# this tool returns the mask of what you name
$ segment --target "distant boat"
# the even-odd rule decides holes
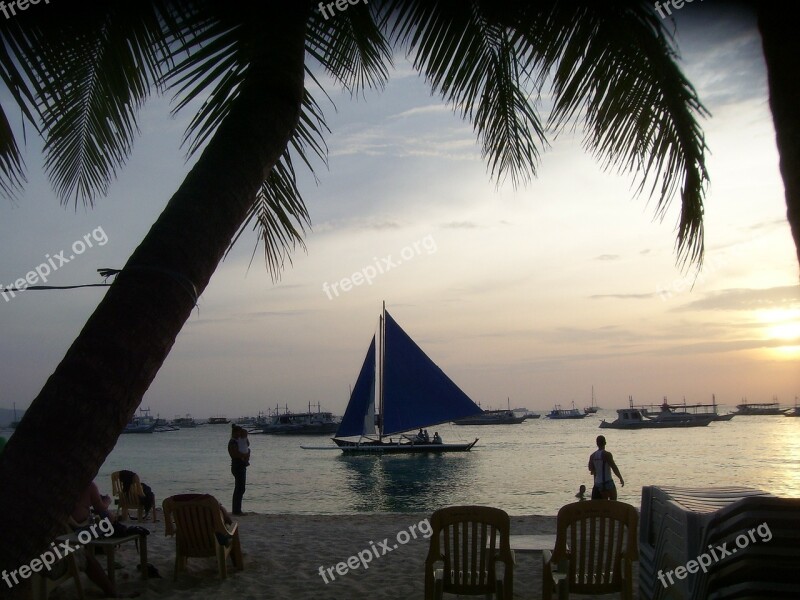
[[[277,406],[275,413],[266,418],[260,418],[255,425],[265,434],[315,435],[336,433],[339,426],[339,420],[330,412],[322,411],[319,402],[316,411],[312,411],[312,406],[309,402],[308,412],[294,413],[285,409],[283,414]]]
[[[467,443],[433,443],[421,441],[407,432],[465,418],[482,413],[481,409],[423,352],[386,311],[384,306],[379,323],[379,332],[372,339],[345,413],[333,441],[346,453],[435,453],[470,450],[479,440]]]
[[[548,418],[553,419],[581,419],[586,417],[587,413],[580,412],[575,406],[574,402],[572,402],[572,409],[562,409],[560,405],[555,405],[554,409],[547,415]]]
[[[734,414],[744,416],[771,415],[780,415],[784,414],[784,410],[780,408],[777,398],[773,398],[773,402],[767,403],[747,403],[746,401],[736,406],[737,410]]]
[[[592,385],[591,392],[591,402],[590,406],[584,408],[584,413],[588,415],[589,414],[594,414],[598,412],[599,408],[595,403],[594,390]]]
[[[795,404],[794,408],[788,410],[783,414],[787,417],[800,417],[800,406],[798,406],[798,400],[796,396],[795,399]]]
[[[487,410],[481,414],[471,417],[454,421],[454,425],[487,425],[510,424],[518,424],[523,422],[529,417],[526,415],[517,415],[514,411],[508,410]]]
[[[207,419],[207,424],[212,425],[219,425],[226,424],[230,423],[230,420],[223,416],[214,416]]]
[[[193,428],[197,427],[197,423],[191,414],[187,413],[184,417],[177,417],[171,421],[173,425],[182,429],[185,428]]]
[[[157,420],[150,415],[150,408],[145,409],[139,408],[139,415],[134,415],[130,422],[126,426],[122,433],[129,434],[137,434],[152,433],[156,430]]]
[[[12,429],[16,429],[20,422],[17,417],[16,403],[14,401],[13,405],[14,419],[8,426]]]
[[[510,409],[510,397],[508,401],[509,408],[498,410],[485,410],[481,413],[477,415],[454,421],[454,425],[489,425],[512,424],[518,424],[529,418],[525,415],[519,415]]]
[[[736,413],[719,414],[714,394],[712,397],[712,404],[706,404],[701,403],[693,404],[686,404],[685,399],[682,404],[669,404],[665,396],[661,405],[643,405],[634,407],[642,409],[645,416],[654,417],[664,413],[669,413],[687,418],[693,418],[701,420],[708,419],[712,421],[728,421],[732,419]],[[630,398],[631,405],[633,408],[632,398]]]
[[[614,422],[609,422],[602,420],[599,426],[600,428],[623,429],[642,429],[663,428],[694,427],[707,426],[713,420],[710,418],[700,419],[677,415],[673,413],[666,412],[654,417],[647,417],[642,409],[630,406],[630,408],[617,410],[617,418]]]

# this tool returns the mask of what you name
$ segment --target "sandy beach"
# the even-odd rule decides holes
[[[377,600],[422,598],[424,587],[423,567],[429,541],[424,538],[429,514],[392,514],[319,516],[315,515],[247,515],[238,518],[244,559],[244,571],[230,570],[228,580],[219,580],[214,559],[190,559],[188,571],[180,574],[177,581],[173,580],[174,556],[174,539],[164,536],[163,521],[144,523],[152,532],[148,539],[148,559],[162,577],[142,581],[137,567],[139,560],[132,544],[125,544],[116,554],[122,566],[116,573],[120,593],[140,592],[145,598],[181,599],[254,598],[306,598],[318,600],[348,600],[358,598]],[[514,578],[514,598],[527,599],[541,598],[541,554],[517,554]],[[551,516],[512,516],[512,534],[554,534],[557,520]],[[336,573],[336,565],[373,546],[382,554],[381,542],[387,539],[390,551],[371,561],[366,570],[359,566],[343,575]],[[51,593],[51,598],[75,598],[74,585],[65,584]],[[86,582],[85,590],[87,598],[101,597],[99,589]],[[326,571],[327,584],[319,572],[320,567],[333,569],[334,581]]]

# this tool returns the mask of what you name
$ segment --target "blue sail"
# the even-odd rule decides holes
[[[385,335],[383,420],[383,434],[387,435],[433,425],[481,413],[482,409],[469,398],[416,344],[399,326],[390,315],[386,312]]]
[[[336,437],[360,436],[367,434],[371,435],[375,433],[374,421],[375,365],[376,360],[375,351],[375,337],[373,337],[364,362],[352,392],[348,406],[336,433]]]

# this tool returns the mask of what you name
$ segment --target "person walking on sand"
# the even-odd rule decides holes
[[[619,478],[621,487],[624,487],[624,480],[615,462],[611,453],[605,450],[606,440],[604,436],[600,435],[596,439],[598,450],[592,453],[589,458],[588,467],[590,472],[594,477],[594,483],[591,496],[592,500],[602,499],[617,500],[617,491],[611,475],[612,471]]]
[[[231,438],[228,444],[228,451],[231,458],[231,472],[234,477],[235,482],[232,501],[232,514],[242,516],[242,500],[244,495],[246,484],[246,471],[249,464],[250,452],[247,432],[244,428],[232,423],[232,431]]]

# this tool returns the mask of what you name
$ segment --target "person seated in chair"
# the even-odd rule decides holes
[[[80,525],[86,525],[93,509],[96,516],[103,518],[107,517],[113,522],[115,519],[108,510],[111,503],[111,497],[107,495],[101,495],[97,485],[92,481],[80,495],[73,509],[71,516],[74,521]]]
[[[114,521],[116,517],[109,513],[108,508],[111,503],[111,498],[107,495],[101,495],[97,486],[94,482],[90,482],[86,489],[81,493],[70,515],[73,521],[79,525],[87,524],[90,518],[92,509],[101,517]],[[80,547],[74,554],[80,570],[84,571],[90,580],[102,590],[105,597],[119,598],[124,597],[134,597],[140,595],[137,593],[122,595],[118,594],[116,589],[103,568],[97,560],[92,552],[87,552],[85,547]]]
[[[143,519],[147,519],[150,515],[150,511],[155,508],[155,496],[151,488],[145,482],[140,482],[144,495],[144,496],[139,497],[139,501],[145,511]],[[127,494],[133,484],[136,473],[128,470],[121,470],[119,475],[123,493]]]

